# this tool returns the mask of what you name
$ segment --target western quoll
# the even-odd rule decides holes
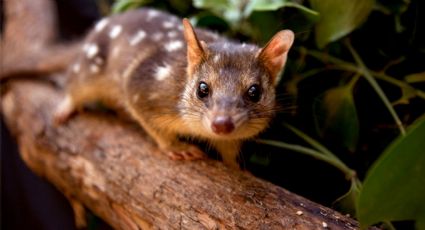
[[[238,167],[237,159],[242,141],[254,137],[266,128],[275,111],[275,88],[278,76],[286,63],[287,54],[294,40],[294,34],[289,30],[281,30],[262,48],[249,44],[235,42],[208,31],[193,28],[187,19],[182,20],[169,14],[152,9],[140,9],[105,18],[99,21],[88,35],[78,57],[70,67],[66,95],[56,110],[55,119],[57,124],[66,121],[74,111],[88,102],[101,101],[112,108],[126,113],[145,129],[163,151],[175,159],[196,159],[205,155],[199,148],[191,144],[181,142],[178,137],[197,138],[209,142],[221,155],[225,163],[233,167]]]

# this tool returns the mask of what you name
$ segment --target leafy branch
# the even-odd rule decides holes
[[[361,73],[373,88],[385,105],[392,116],[402,135],[404,136],[406,132],[401,121],[390,102],[388,98],[385,94],[382,89],[376,81],[372,76],[372,75],[364,63],[359,55],[352,46],[348,39],[345,43],[346,44],[355,60],[361,71]]]
[[[345,43],[356,62],[356,64],[351,63],[321,52],[312,50],[301,49],[301,51],[319,60],[323,61],[326,60],[336,65],[324,68],[313,69],[305,73],[305,77],[313,76],[318,73],[329,69],[342,70],[356,73],[362,75],[369,83],[381,99],[393,118],[402,135],[405,135],[405,129],[399,117],[384,92],[375,79],[380,79],[397,86],[404,90],[413,94],[425,100],[425,92],[422,91],[413,87],[407,83],[390,76],[385,73],[384,71],[380,72],[373,71],[367,68],[359,55],[352,46],[348,39],[344,41]]]
[[[300,130],[288,124],[284,124],[284,126],[306,142],[310,144],[313,148],[304,147],[300,145],[292,144],[280,141],[262,139],[257,141],[259,143],[265,144],[294,151],[317,159],[327,163],[333,166],[341,171],[349,181],[356,176],[356,172],[350,168],[344,163],[333,153],[327,148]]]
[[[280,141],[272,140],[266,140],[262,139],[256,141],[259,143],[290,150],[304,155],[309,156],[333,166],[344,174],[346,179],[351,182],[350,190],[335,201],[343,203],[348,207],[345,209],[355,215],[355,205],[358,196],[361,190],[362,183],[357,176],[356,171],[349,167],[337,157],[337,155],[332,152],[327,148],[314,139],[309,136],[300,130],[288,124],[284,124],[285,127],[309,144],[312,148],[307,147],[295,144],[292,144]]]
[[[300,48],[299,51],[307,54],[321,61],[325,62],[327,61],[335,65],[329,66],[322,68],[309,70],[309,71],[303,74],[304,79],[305,78],[313,76],[320,72],[328,70],[340,70],[362,74],[363,74],[364,70],[357,65],[343,60],[333,56],[326,53],[323,53],[319,51],[313,50],[308,50],[304,48]],[[414,94],[420,98],[425,100],[425,92],[421,90],[415,88],[403,81],[399,80],[392,76],[390,76],[383,72],[379,72],[371,70],[365,67],[368,72],[374,77],[380,80],[386,81],[391,84],[414,92]]]

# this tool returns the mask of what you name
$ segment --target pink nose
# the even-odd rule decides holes
[[[217,116],[213,121],[211,125],[211,127],[214,133],[219,134],[227,134],[231,133],[234,129],[235,128],[233,123],[231,117],[227,116]]]

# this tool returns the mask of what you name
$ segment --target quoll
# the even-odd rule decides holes
[[[139,124],[154,140],[161,150],[174,159],[197,159],[204,155],[200,149],[194,145],[180,141],[179,137],[195,138],[206,141],[220,153],[225,163],[233,167],[238,167],[237,160],[241,144],[244,140],[255,137],[267,127],[274,114],[276,104],[275,99],[275,89],[278,77],[286,62],[288,52],[294,40],[294,34],[289,30],[279,31],[262,49],[255,45],[235,42],[206,30],[194,29],[186,18],[182,20],[172,15],[152,9],[144,8],[101,19],[94,27],[85,40],[81,53],[70,67],[66,94],[55,113],[55,122],[59,124],[66,121],[75,110],[89,102],[100,101],[114,109],[126,113]]]

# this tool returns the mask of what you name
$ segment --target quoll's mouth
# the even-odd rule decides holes
[[[235,128],[235,125],[231,117],[229,116],[218,116],[214,118],[213,119],[211,123],[211,130],[216,134],[221,135],[225,135],[229,134],[233,132]]]

